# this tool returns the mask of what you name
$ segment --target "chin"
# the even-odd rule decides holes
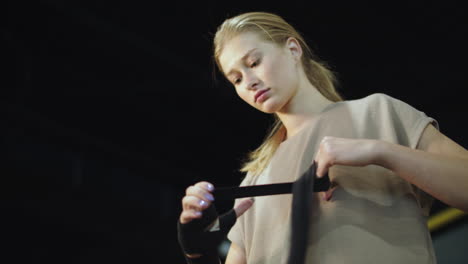
[[[264,113],[269,114],[273,114],[277,111],[272,110],[268,110],[263,109],[259,110],[263,112]]]
[[[275,103],[276,102],[271,102],[267,100],[264,104],[262,104],[260,108],[257,109],[263,112],[268,114],[272,114],[277,112],[281,109],[280,105]]]

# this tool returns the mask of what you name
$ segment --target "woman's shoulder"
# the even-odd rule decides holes
[[[367,106],[368,107],[387,106],[390,104],[396,104],[394,103],[399,102],[401,101],[387,94],[381,93],[374,93],[367,96],[361,98],[349,100],[344,101],[344,103],[350,105],[350,106],[363,107]]]
[[[392,100],[396,99],[387,94],[383,93],[374,93],[364,97],[352,100],[347,101],[350,102],[369,102],[384,101]]]

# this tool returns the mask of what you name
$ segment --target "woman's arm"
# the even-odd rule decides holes
[[[247,264],[245,254],[243,249],[235,244],[236,243],[231,243],[231,245],[229,249],[228,254],[226,258],[225,264]]]
[[[416,150],[399,145],[383,142],[379,142],[377,154],[376,164],[380,165],[395,172],[399,176],[410,182],[439,200],[449,205],[464,211],[468,211],[468,151],[441,133],[430,124],[424,131]]]
[[[468,151],[441,133],[430,124],[425,129],[416,149],[378,140],[352,139],[325,137],[321,143],[315,159],[318,163],[317,176],[324,175],[328,168],[334,165],[364,166],[373,164],[382,166],[393,171],[399,176],[440,200],[449,205],[462,210],[468,213]]]

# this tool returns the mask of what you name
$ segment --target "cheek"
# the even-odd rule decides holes
[[[244,101],[250,104],[250,102],[248,100],[248,96],[247,92],[243,91],[239,89],[236,89],[236,92],[239,97]]]
[[[287,61],[286,61],[282,58],[277,58],[276,60],[272,60],[267,64],[268,66],[263,69],[263,74],[265,78],[271,81],[280,87],[276,87],[282,89],[283,89],[285,85],[289,85],[290,84],[291,74],[291,68]]]
[[[289,91],[290,90],[294,90],[294,87],[296,87],[298,83],[299,79],[297,78],[299,77],[295,68],[294,65],[287,64],[283,64],[281,68],[281,74],[276,72],[276,76],[280,76],[281,83],[284,89]]]
[[[267,79],[274,80],[276,79],[281,72],[281,64],[278,64],[274,61],[273,61],[269,63],[264,67],[263,67],[260,74],[267,78]]]

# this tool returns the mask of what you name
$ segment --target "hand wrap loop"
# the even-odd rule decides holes
[[[178,220],[178,240],[182,249],[185,254],[202,254],[201,258],[188,258],[189,263],[219,263],[219,260],[217,251],[219,246],[226,236],[229,231],[235,223],[237,218],[234,209],[229,210],[228,212],[220,216],[218,214],[213,203],[207,209],[202,212],[203,216],[199,219],[195,219],[188,223],[182,224]],[[200,260],[205,259],[210,259],[210,262],[202,261],[204,262],[196,262],[198,259]]]

